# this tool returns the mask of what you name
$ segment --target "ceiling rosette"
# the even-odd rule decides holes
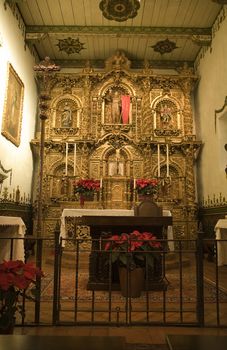
[[[99,5],[104,17],[110,20],[114,20],[119,22],[126,21],[127,19],[134,18],[137,14],[138,9],[139,11],[140,5],[140,1],[138,0],[102,0]]]

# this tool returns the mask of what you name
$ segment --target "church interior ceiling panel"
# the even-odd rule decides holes
[[[136,17],[130,18],[124,17],[125,21],[118,21],[105,17],[99,7],[100,1],[94,0],[87,5],[87,0],[73,0],[69,2],[62,0],[55,2],[53,7],[53,0],[40,1],[19,1],[5,0],[5,7],[10,6],[13,12],[20,19],[20,27],[23,32],[26,42],[40,57],[44,57],[51,52],[52,57],[56,59],[61,66],[84,67],[86,61],[90,59],[92,68],[105,68],[105,58],[110,56],[117,49],[127,48],[131,63],[131,68],[142,68],[144,64],[144,58],[148,60],[152,66],[161,67],[165,66],[173,67],[187,61],[191,67],[202,47],[209,47],[212,40],[212,26],[222,8],[223,1],[201,0],[182,1],[168,2],[164,0],[154,1],[146,0],[140,1],[140,9],[131,11]],[[120,9],[119,15],[125,13],[126,3],[139,3],[135,1],[125,1],[118,5]],[[164,42],[164,46],[157,53],[155,49],[160,42]],[[171,53],[169,43],[173,43],[175,48]],[[116,8],[116,1],[114,1],[115,6],[110,8]]]

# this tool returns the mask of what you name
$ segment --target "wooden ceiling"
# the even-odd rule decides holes
[[[210,45],[212,37],[212,26],[222,7],[223,0],[140,0],[140,6],[137,16],[122,22],[106,19],[99,7],[100,0],[20,0],[15,2],[25,23],[26,41],[32,45],[40,59],[48,56],[63,67],[83,67],[87,59],[93,67],[102,67],[105,59],[109,57],[117,50],[123,50],[135,67],[143,64],[144,60],[148,60],[152,66],[172,66],[186,61],[192,65],[203,45]],[[153,49],[158,42],[167,42],[176,47],[171,52],[161,53]],[[79,52],[67,52],[71,47]]]

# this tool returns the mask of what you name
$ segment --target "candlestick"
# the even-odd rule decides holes
[[[74,176],[76,176],[76,142],[74,145]]]
[[[160,177],[160,144],[157,145],[157,150],[158,164],[158,177]]]
[[[166,144],[166,163],[167,173],[167,177],[169,177],[169,146],[170,145]]]
[[[156,128],[156,111],[153,115],[154,119],[153,118],[154,126],[154,131]]]
[[[180,114],[178,111],[177,116],[177,129],[180,129]]]
[[[65,174],[67,177],[68,163],[68,144],[66,141],[66,152],[65,167]]]

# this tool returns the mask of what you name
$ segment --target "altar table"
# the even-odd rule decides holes
[[[91,216],[134,216],[134,210],[120,209],[64,209],[61,216],[60,236],[64,239],[67,238],[66,227],[66,217],[70,217]],[[174,251],[173,232],[172,226],[168,226],[167,228],[167,232],[168,246],[170,251]],[[163,210],[163,216],[172,216],[170,210]]]
[[[227,265],[227,219],[221,219],[217,221],[217,222],[214,229],[216,234],[216,239],[219,240],[223,239],[224,240],[226,239],[226,241],[222,241],[217,242],[217,258],[218,266],[225,265]]]
[[[20,217],[0,216],[0,233],[3,238],[4,239],[0,239],[0,263],[4,260],[9,260],[10,256],[11,238],[20,238],[18,239],[14,239],[13,242],[13,250],[12,259],[15,260],[24,260],[24,242],[22,238],[24,237],[26,229],[26,227],[23,221]]]
[[[134,210],[108,209],[64,209],[61,218],[61,236],[63,239],[62,245],[64,246],[65,242],[63,238],[67,238],[66,218],[68,217],[72,222],[75,232],[77,232],[77,227],[85,226],[90,227],[90,234],[92,239],[91,252],[89,256],[89,278],[87,286],[88,290],[109,290],[111,284],[111,290],[120,290],[118,267],[114,262],[112,265],[111,281],[110,280],[107,256],[104,252],[104,246],[105,242],[101,241],[107,239],[111,235],[117,234],[123,232],[131,232],[135,229],[144,232],[146,231],[154,233],[158,240],[166,237],[168,227],[172,225],[172,218],[169,212],[165,211],[163,216],[140,216],[134,215]],[[167,284],[163,278],[162,265],[162,256],[160,253],[154,263],[153,268],[147,270],[147,286],[148,290],[166,290]]]

